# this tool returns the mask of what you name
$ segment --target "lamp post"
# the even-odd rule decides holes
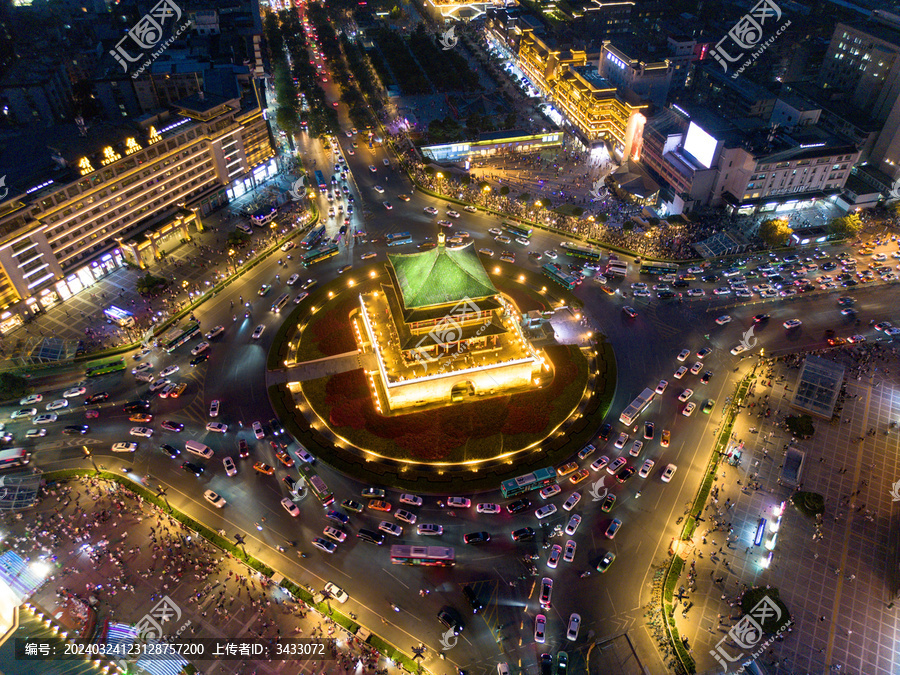
[[[82,446],[82,448],[85,458],[89,459],[96,472],[99,474],[100,470],[94,460],[91,452],[87,446]]]
[[[162,497],[168,508],[171,513],[172,508],[168,501],[167,496],[167,492],[168,488],[162,487],[164,486],[158,484],[157,488],[156,497]]]

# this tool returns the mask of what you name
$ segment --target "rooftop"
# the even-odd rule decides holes
[[[807,356],[801,369],[791,405],[795,408],[822,418],[829,419],[833,416],[835,405],[841,389],[845,370],[844,366],[817,356]]]

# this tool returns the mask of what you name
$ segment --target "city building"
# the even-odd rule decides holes
[[[515,305],[496,289],[471,244],[450,248],[445,247],[444,234],[439,232],[437,247],[427,252],[388,255],[389,283],[382,284],[381,289],[360,295],[360,306],[351,313],[361,350],[376,355],[377,369],[366,372],[376,400],[376,408],[383,414],[527,390],[539,385],[542,371],[549,368],[548,361],[530,343],[523,333],[523,320]]]
[[[668,58],[648,62],[641,56],[635,56],[631,48],[628,52],[609,41],[603,41],[598,67],[599,74],[615,87],[625,89],[639,98],[661,107],[665,105],[671,84],[674,70],[672,62]]]
[[[557,129],[548,133],[530,134],[521,130],[505,131],[483,133],[479,135],[479,140],[442,144],[422,147],[421,151],[424,156],[436,162],[458,162],[475,160],[500,154],[539,152],[544,149],[561,147],[563,134]]]
[[[145,116],[127,126],[55,127],[42,136],[35,131],[9,142],[0,158],[8,192],[0,206],[0,334],[20,324],[24,318],[64,300],[127,261],[140,267],[189,238],[191,232],[202,228],[202,217],[277,172],[267,126],[254,88],[241,97],[224,98],[200,94],[180,101],[174,110]]]

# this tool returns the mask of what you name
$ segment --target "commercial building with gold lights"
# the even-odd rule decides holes
[[[0,205],[0,333],[10,331],[25,318],[71,296],[127,261],[142,267],[202,229],[202,217],[277,172],[267,126],[255,92],[234,99],[197,95],[181,101],[173,110],[147,116],[130,126],[87,128],[83,125],[51,130],[46,137],[30,133],[21,150],[38,159],[23,162],[19,171],[4,176],[9,189]]]
[[[497,290],[470,244],[459,247],[446,248],[442,232],[436,248],[418,253],[389,255],[388,270],[390,278],[379,290],[359,295],[360,306],[352,314],[362,351],[375,354],[378,369],[366,373],[379,411],[385,414],[436,404],[440,405],[527,390],[538,386],[547,360],[530,343],[522,332],[522,318],[516,307]]]

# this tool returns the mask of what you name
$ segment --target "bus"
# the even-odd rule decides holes
[[[451,547],[434,546],[392,545],[390,553],[392,564],[449,567],[455,565],[455,549]]]
[[[610,260],[606,266],[605,273],[608,276],[614,276],[625,277],[627,273],[627,262],[620,260]]]
[[[324,506],[330,506],[334,501],[334,496],[320,476],[316,475],[308,476],[308,482],[311,490],[314,494]]]
[[[508,222],[503,222],[502,227],[508,232],[516,237],[523,237],[529,240],[534,230],[532,228]]]
[[[591,247],[581,246],[568,242],[564,242],[560,245],[565,249],[566,255],[574,257],[584,258],[593,261],[600,261],[601,257],[601,252]]]
[[[552,485],[557,483],[557,474],[553,467],[535,470],[537,471],[511,479],[502,482],[500,487],[503,497],[511,497],[522,493]]]
[[[647,388],[621,413],[619,420],[624,424],[630,426],[649,405],[652,401],[654,397],[654,390]]]
[[[394,246],[408,243],[412,243],[411,233],[407,232],[402,232],[398,233],[393,233],[386,235],[385,240],[388,246]]]
[[[323,174],[320,170],[315,170],[314,174],[316,183],[320,191],[324,191],[328,189],[328,185]]]
[[[126,363],[124,357],[117,357],[115,358],[105,360],[87,368],[86,373],[86,377],[95,377],[115,372],[126,370]]]
[[[27,465],[30,461],[30,454],[25,448],[9,448],[11,449],[0,450],[0,471],[16,468]]]
[[[329,258],[338,254],[339,250],[339,246],[336,244],[326,244],[323,247],[311,250],[301,255],[300,262],[304,267],[308,267],[316,263]]]
[[[675,275],[678,271],[678,267],[675,265],[659,263],[643,263],[640,268],[640,274],[645,274],[657,276],[668,275]]]
[[[182,327],[174,327],[165,333],[160,340],[160,347],[170,353],[193,338],[202,336],[199,322],[194,321],[190,321]]]
[[[542,266],[543,274],[564,287],[569,290],[575,289],[576,284],[576,278],[573,276],[565,273],[560,270],[553,263],[547,263]]]
[[[325,234],[326,230],[325,226],[318,226],[305,235],[299,244],[300,248],[308,250],[314,247]]]
[[[102,310],[105,316],[118,326],[128,328],[133,327],[135,323],[134,317],[132,313],[115,306],[110,306],[109,308]]]
[[[290,297],[288,293],[284,293],[277,298],[271,307],[271,311],[278,313],[280,312],[282,308],[286,305]]]

